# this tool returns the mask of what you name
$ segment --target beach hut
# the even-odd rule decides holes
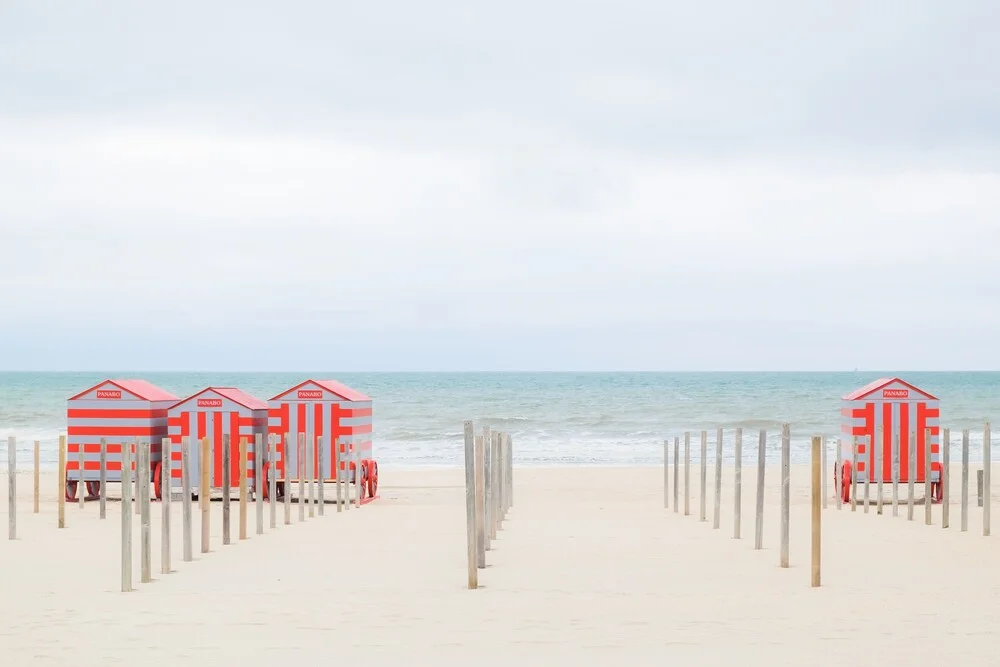
[[[88,495],[94,497],[99,496],[101,467],[100,463],[101,439],[106,441],[106,481],[120,483],[122,476],[122,443],[134,446],[135,440],[150,441],[150,464],[155,467],[161,461],[161,444],[167,433],[167,410],[179,397],[142,379],[109,379],[91,387],[67,400],[67,431],[66,498],[75,500],[80,480],[85,482]],[[82,475],[79,464],[79,449],[83,447],[84,461]]]
[[[297,482],[299,466],[297,442],[300,434],[314,439],[312,470],[320,472],[326,480],[336,480],[331,442],[339,442],[340,479],[358,484],[358,498],[377,498],[378,480],[378,465],[372,454],[372,399],[359,391],[333,380],[310,380],[301,382],[268,400],[270,433],[280,437],[277,459],[274,463],[273,474],[278,475],[280,496],[285,483]],[[319,470],[319,447],[323,448],[324,470]],[[356,470],[355,458],[360,459],[361,471]],[[269,464],[269,475],[273,470]]]
[[[199,392],[172,405],[168,410],[171,486],[176,489],[183,484],[181,438],[189,437],[190,445],[191,487],[201,493],[199,486],[201,477],[201,441],[207,437],[211,450],[210,459],[211,466],[210,483],[212,488],[222,488],[223,436],[230,435],[230,488],[239,487],[239,442],[244,436],[247,440],[247,467],[248,487],[254,489],[255,453],[254,440],[259,433],[265,443],[267,430],[267,403],[237,388],[229,387],[207,387]],[[161,497],[161,471],[158,466],[154,472],[154,485],[157,498]]]
[[[842,420],[844,472],[838,475],[841,485],[841,495],[845,502],[850,500],[851,464],[851,447],[857,438],[858,458],[857,469],[854,473],[859,481],[877,482],[880,477],[884,483],[893,483],[894,448],[898,446],[899,483],[908,483],[912,474],[915,483],[925,483],[927,473],[925,459],[927,445],[931,448],[931,480],[934,499],[941,500],[941,459],[939,423],[940,411],[939,399],[927,392],[899,378],[894,377],[878,379],[842,397]],[[910,470],[911,449],[916,446],[916,470]],[[875,470],[874,447],[881,453],[879,469]],[[926,442],[926,429],[930,429],[930,442]]]

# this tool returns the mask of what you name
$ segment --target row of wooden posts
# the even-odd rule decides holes
[[[486,567],[486,552],[491,550],[491,545],[513,505],[513,442],[509,434],[484,428],[481,435],[475,435],[473,421],[466,421],[464,425],[464,442],[467,535],[468,589],[478,589],[478,570]]]
[[[811,446],[811,586],[819,586],[821,578],[821,510],[827,506],[826,439],[821,436],[813,436]],[[784,424],[781,431],[781,489],[779,566],[789,568],[790,458],[790,425]],[[763,549],[763,527],[765,460],[767,430],[760,429],[758,441],[755,530],[754,550]],[[990,535],[990,486],[991,444],[990,425],[987,421],[984,427],[982,480],[980,488],[980,502],[983,508],[983,536]],[[741,539],[742,459],[742,428],[737,428],[735,434],[735,488],[733,538]],[[949,528],[949,500],[950,430],[942,429],[942,528]],[[716,435],[713,529],[720,529],[723,447],[723,429],[719,428]],[[961,530],[966,532],[968,525],[969,467],[969,429],[962,432],[962,469]],[[706,521],[708,431],[700,432],[700,488],[699,509],[700,521]],[[690,515],[690,455],[691,433],[683,433],[684,454],[684,516]],[[928,445],[925,449],[925,523],[932,526],[931,449]],[[675,514],[680,508],[679,490],[680,446],[681,438],[677,435],[673,442],[673,507]],[[851,509],[855,512],[858,504],[857,485],[858,440],[854,438],[852,444]],[[892,506],[894,516],[898,516],[899,446],[897,438],[894,447]],[[670,489],[670,440],[664,440],[664,508],[669,507]],[[914,504],[915,473],[908,477],[908,520],[914,519]],[[882,514],[883,502],[882,475],[877,476],[877,513]],[[863,485],[865,513],[869,511],[869,481],[866,473]],[[875,470],[880,470],[881,448],[876,446],[872,448]],[[837,440],[836,472],[841,470],[841,441]],[[915,447],[910,447],[910,471],[916,471]],[[841,477],[837,474],[837,510],[842,507],[839,484]],[[931,443],[929,428],[925,434],[925,442]]]
[[[811,585],[817,588],[820,584],[821,552],[821,501],[824,496],[824,476],[821,469],[824,458],[822,451],[824,440],[822,436],[813,436],[812,443]],[[780,567],[789,568],[790,451],[790,425],[783,424],[781,434],[781,528]],[[763,549],[763,526],[766,430],[759,430],[754,550]],[[737,427],[735,435],[735,497],[733,537],[741,539],[742,459],[742,429]],[[715,479],[713,529],[721,528],[721,500],[723,445],[723,429],[719,428],[716,434]],[[702,430],[700,436],[700,521],[706,521],[708,431]],[[690,515],[690,431],[683,434],[684,454],[684,516]],[[674,437],[673,502],[674,513],[679,511],[679,461],[680,437]],[[669,507],[669,440],[664,440],[664,508]]]
[[[985,422],[983,432],[982,455],[982,469],[978,471],[978,504],[983,508],[982,519],[982,536],[990,536],[990,509],[991,429],[990,422]],[[942,436],[941,449],[941,528],[950,528],[950,429],[945,428],[940,431]],[[969,511],[970,430],[962,430],[961,453],[961,472],[960,531],[968,531]],[[899,439],[897,435],[892,442],[892,486],[891,493],[892,515],[898,517],[900,501],[899,490]],[[931,475],[925,474],[924,505],[925,525],[933,525]],[[907,482],[907,520],[914,520],[915,510],[915,475],[909,475]],[[877,514],[883,514],[884,499],[882,474],[876,478],[875,504]],[[864,512],[869,513],[871,504],[869,476],[866,472],[861,486]],[[857,474],[851,478],[851,510],[856,512],[859,501]],[[882,448],[876,445],[872,450],[874,471],[882,470]],[[858,462],[858,441],[855,437],[851,443],[852,469],[857,472]],[[916,447],[909,447],[909,470],[916,470]],[[925,472],[931,469],[931,447],[925,447]],[[838,441],[837,470],[841,468],[840,453],[840,441]],[[931,442],[931,433],[929,429],[925,431],[925,443]],[[909,442],[915,442],[915,434],[911,432]],[[882,442],[881,430],[877,437],[877,442]],[[842,508],[839,501],[837,507]]]
[[[140,516],[140,579],[143,584],[152,580],[150,516],[152,495],[150,474],[133,474],[133,450],[136,471],[150,471],[150,442],[137,440],[122,447],[122,496],[121,591],[133,591],[132,555],[133,551],[132,518],[134,498],[134,512]],[[326,502],[324,476],[315,474],[312,463],[315,455],[312,434],[298,434],[298,520],[304,522],[307,509],[309,517],[323,516]],[[183,557],[184,562],[193,561],[191,452],[190,439],[184,436],[181,442]],[[210,439],[201,439],[201,478],[199,488],[199,505],[201,520],[201,554],[210,551],[210,513],[212,450]],[[169,456],[162,456],[162,473],[161,574],[171,573],[171,508],[172,492],[171,461]],[[231,443],[229,435],[224,435],[222,445],[222,540],[224,545],[231,544]],[[248,509],[248,438],[242,437],[239,443],[239,539],[247,539]],[[16,539],[16,439],[11,436],[8,440],[8,493],[9,539]],[[59,447],[58,528],[66,528],[66,436],[60,436]],[[345,476],[338,474],[335,482],[337,511],[350,510],[352,503],[360,508],[362,494],[357,492],[351,497],[351,485]],[[107,441],[101,439],[99,518],[106,519],[107,486],[106,473]],[[277,527],[276,474],[270,474],[269,481],[270,529]],[[34,513],[39,513],[39,441],[34,442]],[[256,534],[264,533],[262,486],[254,492],[256,508]],[[284,524],[291,524],[291,488],[286,484],[284,499]],[[276,461],[278,438],[272,435],[268,439],[269,460]],[[255,456],[255,480],[262,479],[263,456]],[[78,483],[79,507],[85,507],[84,482]],[[325,470],[325,447],[318,447],[319,469]],[[334,446],[334,470],[340,469],[339,446]],[[355,451],[355,469],[360,481],[360,455]],[[255,441],[256,452],[262,452],[262,436],[258,434]],[[83,456],[81,447],[79,470],[83,470]]]

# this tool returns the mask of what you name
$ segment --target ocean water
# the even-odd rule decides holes
[[[478,430],[484,424],[513,434],[517,465],[656,465],[662,461],[662,441],[692,430],[692,457],[697,461],[699,430],[709,429],[709,452],[713,451],[715,428],[726,428],[727,456],[731,456],[733,428],[744,428],[744,457],[754,457],[758,430],[768,429],[767,460],[778,461],[781,423],[791,423],[793,463],[809,461],[809,437],[820,434],[832,439],[839,436],[840,396],[879,377],[897,375],[939,397],[942,402],[941,424],[955,431],[970,429],[971,459],[981,460],[984,421],[1000,421],[1000,372],[699,373],[318,373],[312,377],[335,378],[372,396],[374,403],[374,451],[381,467],[455,466],[462,462],[464,420],[473,420]],[[0,461],[6,462],[7,436],[17,436],[19,469],[30,467],[32,440],[41,440],[43,467],[56,466],[58,436],[66,430],[66,398],[106,379],[123,375],[114,373],[0,373]],[[301,374],[259,373],[148,373],[124,375],[146,379],[183,397],[210,385],[237,386],[265,400],[309,376]],[[960,439],[960,433],[952,436],[953,448]]]

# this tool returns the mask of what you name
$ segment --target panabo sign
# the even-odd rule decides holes
[[[117,389],[113,390],[105,389],[100,389],[96,391],[96,399],[113,400],[120,400],[122,397],[122,391]]]
[[[890,388],[892,389],[884,389],[882,393],[883,398],[888,399],[908,399],[908,389]]]
[[[222,399],[218,398],[198,398],[197,401],[197,407],[217,407],[221,408],[223,404]]]
[[[297,398],[301,399],[314,400],[323,399],[323,390],[303,389],[297,390]]]

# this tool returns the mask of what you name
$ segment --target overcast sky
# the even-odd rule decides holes
[[[105,1],[3,3],[0,17],[0,368],[52,370],[383,370],[998,369],[1000,361],[1000,1],[774,1],[572,0],[144,3]]]

